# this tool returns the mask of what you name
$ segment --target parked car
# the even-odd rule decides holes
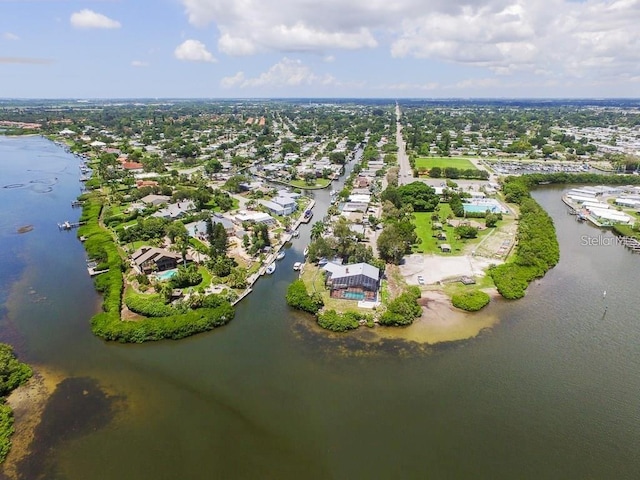
[[[419,285],[424,285],[425,283],[424,277],[422,275],[418,275],[417,278]]]

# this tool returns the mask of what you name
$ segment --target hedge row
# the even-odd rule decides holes
[[[510,299],[515,299],[523,297],[530,282],[545,275],[547,271],[555,266],[559,260],[559,247],[553,221],[546,211],[530,196],[529,188],[536,184],[526,175],[519,177],[508,177],[503,188],[506,200],[519,204],[520,208],[520,215],[517,236],[518,242],[515,254],[511,262],[490,269],[489,272],[500,294],[504,297]]]
[[[328,310],[321,313],[317,316],[317,323],[323,328],[336,332],[344,332],[348,330],[355,329],[360,325],[360,321],[363,320],[369,323],[373,321],[373,316],[356,312],[350,311],[339,313],[334,310]]]
[[[180,339],[224,325],[233,319],[235,313],[234,308],[226,301],[224,305],[212,309],[202,308],[190,310],[186,313],[163,317],[150,317],[140,321],[121,321],[119,316],[108,312],[101,313],[93,317],[91,321],[93,332],[98,336],[107,340],[129,343],[139,343],[164,339]]]
[[[138,294],[132,289],[127,289],[125,296],[125,304],[134,313],[147,317],[164,317],[174,315],[180,313],[180,312],[171,306],[166,304],[160,294]]]

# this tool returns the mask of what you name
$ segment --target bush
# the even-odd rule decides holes
[[[286,296],[287,305],[313,314],[317,313],[324,304],[319,294],[315,293],[313,295],[309,295],[303,281],[298,279],[289,285]]]
[[[387,309],[379,319],[380,325],[393,326],[401,326],[410,325],[416,318],[421,316],[422,310],[417,301],[420,297],[421,293],[418,287],[412,286],[389,303]]]
[[[161,317],[173,315],[178,313],[177,310],[169,305],[165,304],[163,297],[159,294],[139,294],[131,289],[128,289],[125,295],[125,305],[133,312],[148,317]]]
[[[0,396],[4,397],[13,391],[13,390],[27,381],[31,377],[33,372],[29,366],[18,361],[11,346],[6,344],[0,344]],[[13,413],[10,407],[4,403],[4,398],[0,399],[0,464],[4,461],[11,447],[10,437],[14,431],[13,424]]]
[[[137,322],[121,321],[118,315],[105,312],[92,317],[92,329],[96,335],[107,340],[118,341],[125,343],[139,343],[164,339],[180,339],[224,325],[234,318],[234,309],[227,301],[215,308],[201,308],[193,310],[188,310],[184,313],[162,317],[150,317]]]
[[[452,300],[452,304],[456,307],[468,311],[474,312],[480,310],[490,302],[490,296],[485,292],[478,290],[473,290],[453,295]]]
[[[360,320],[364,320],[367,321],[370,316],[350,311],[342,313],[338,313],[334,310],[328,310],[318,315],[317,322],[323,328],[336,332],[345,332],[345,331],[358,328]]]
[[[184,288],[196,285],[202,282],[202,274],[199,272],[196,264],[192,263],[187,266],[179,266],[176,273],[170,278],[169,283],[172,288]]]

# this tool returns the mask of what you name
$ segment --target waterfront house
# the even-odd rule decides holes
[[[263,223],[269,226],[277,223],[275,219],[268,214],[263,212],[242,210],[234,217],[236,221],[241,223],[245,222],[254,223]]]
[[[163,271],[175,268],[182,262],[182,257],[180,253],[174,252],[156,247],[142,246],[133,253],[131,258],[135,266],[141,273],[148,274],[157,271]],[[192,258],[187,254],[186,261],[191,262]]]
[[[145,196],[139,200],[146,205],[156,206],[170,202],[171,197],[163,195],[150,194]]]
[[[362,263],[346,265],[342,265],[328,261],[322,268],[326,273],[325,283],[330,290],[331,297],[342,299],[375,301],[380,284],[380,269],[367,263]]]
[[[188,223],[185,226],[190,236],[202,240],[206,240],[207,230],[207,223],[205,219],[201,221]],[[228,236],[232,236],[235,232],[235,225],[233,221],[215,212],[211,217],[212,224],[221,224],[224,228]]]
[[[176,219],[184,217],[191,210],[195,209],[195,205],[193,201],[190,200],[178,202],[174,204],[170,204],[163,208],[152,214],[153,217],[169,219]]]

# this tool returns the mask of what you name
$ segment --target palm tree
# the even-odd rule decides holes
[[[320,237],[325,231],[326,227],[324,223],[319,221],[318,221],[313,224],[313,225],[311,229],[310,236],[311,240],[314,240]]]

